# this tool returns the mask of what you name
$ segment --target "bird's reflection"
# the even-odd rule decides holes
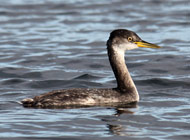
[[[137,108],[138,107],[136,102],[130,104],[126,104],[118,105],[115,109],[116,114],[115,112],[116,117],[117,116],[120,116],[122,114],[134,114],[134,112],[129,109],[133,108]]]
[[[113,114],[115,117],[113,122],[113,119],[112,121],[109,119],[103,119],[102,121],[106,122],[107,123],[107,127],[109,131],[109,133],[116,135],[123,136],[129,136],[134,135],[130,132],[129,132],[126,130],[127,128],[126,124],[118,124],[115,120],[118,120],[118,116],[119,118],[122,114],[127,115],[131,115],[135,113],[136,112],[134,112],[130,109],[139,107],[137,105],[137,103],[132,103],[130,104],[125,104],[127,105],[121,104],[123,105],[117,105],[119,106],[115,107],[115,114]]]

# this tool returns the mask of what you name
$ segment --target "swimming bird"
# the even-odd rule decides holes
[[[129,30],[123,29],[116,29],[111,32],[108,40],[107,41],[107,50],[110,64],[114,73],[117,83],[117,88],[101,89],[84,89],[80,88],[66,89],[52,91],[32,98],[23,99],[21,102],[24,107],[49,108],[63,107],[68,108],[76,107],[95,106],[104,106],[111,105],[117,103],[124,103],[126,104],[140,101],[139,100],[139,95],[136,87],[132,79],[125,63],[125,52],[129,50],[135,49],[140,47],[151,48],[161,48],[154,44],[144,41],[134,32]]]

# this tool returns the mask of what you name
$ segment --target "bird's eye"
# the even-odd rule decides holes
[[[128,37],[128,41],[132,41],[132,37]]]

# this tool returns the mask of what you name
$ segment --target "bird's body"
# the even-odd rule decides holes
[[[137,98],[134,96],[135,95],[130,93],[126,94],[121,93],[119,90],[115,89],[88,89],[76,88],[72,88],[74,89],[69,89],[57,90],[44,94],[37,96],[32,99],[25,99],[21,102],[23,102],[23,106],[28,107],[48,108],[70,108],[94,106],[109,106],[114,103],[119,104],[135,102],[137,101]]]
[[[110,36],[107,42],[107,47],[109,60],[117,81],[117,88],[103,89],[66,89],[54,91],[37,96],[33,98],[28,98],[21,101],[24,107],[50,108],[55,107],[63,107],[68,108],[73,107],[90,106],[109,105],[117,103],[130,103],[139,101],[139,95],[135,85],[126,66],[125,61],[124,55],[126,50],[134,49],[140,47],[159,48],[159,46],[143,41],[137,34],[131,31],[123,29],[119,29],[111,32]]]

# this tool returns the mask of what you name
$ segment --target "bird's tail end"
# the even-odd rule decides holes
[[[25,98],[27,99],[23,99],[20,103],[21,104],[25,107],[32,107],[34,102],[34,99],[30,98]]]

